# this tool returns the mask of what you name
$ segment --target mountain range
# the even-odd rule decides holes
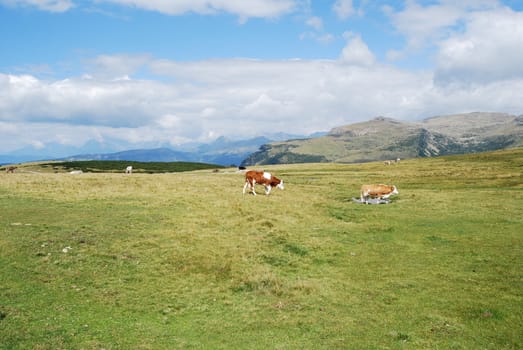
[[[90,160],[120,160],[150,162],[174,162],[179,161],[207,163],[227,166],[239,164],[252,153],[257,151],[262,145],[291,138],[311,138],[327,134],[321,132],[305,136],[279,133],[242,140],[234,140],[224,137],[220,137],[210,143],[191,143],[183,144],[173,148],[167,146],[141,149],[134,149],[116,152],[69,153],[73,155],[51,157],[46,154],[62,154],[67,151],[57,145],[50,145],[45,149],[36,151],[29,149],[23,149],[7,155],[0,155],[0,164],[7,164],[43,160],[65,160],[69,161]],[[91,143],[88,149],[100,150],[101,146],[97,144]],[[79,149],[73,148],[70,152]]]
[[[523,146],[523,115],[518,116],[502,113],[475,112],[471,113],[431,117],[417,122],[408,122],[382,117],[377,117],[371,120],[337,127],[327,132],[320,132],[306,136],[292,135],[283,133],[242,140],[232,140],[222,136],[210,143],[201,143],[185,144],[174,149],[170,147],[161,147],[110,152],[78,153],[72,156],[50,157],[44,156],[44,152],[58,151],[53,146],[37,154],[27,155],[30,150],[24,150],[8,155],[0,155],[0,164],[40,160],[103,160],[158,161],[170,162],[179,161],[209,163],[227,166],[234,165],[250,166],[255,165],[316,162],[331,162],[350,163],[403,158],[426,157],[487,151],[513,147]],[[98,149],[99,145],[91,145],[91,149]]]
[[[78,160],[123,160],[148,162],[152,161],[159,162],[172,162],[176,161],[197,162],[224,165],[237,165],[262,145],[274,141],[274,140],[264,137],[258,137],[246,140],[240,140],[236,141],[228,139],[224,137],[220,137],[211,143],[203,144],[186,145],[177,149],[165,147],[149,149],[144,149],[128,150],[114,153],[96,154],[83,154],[66,157],[62,159],[71,161]]]
[[[314,162],[330,162],[351,163],[402,158],[427,157],[488,151],[512,147],[523,146],[523,115],[518,116],[502,113],[475,112],[471,113],[431,117],[418,122],[406,122],[384,117],[378,117],[369,121],[342,126],[334,128],[324,136],[307,139],[291,140],[266,144],[243,161],[241,165],[245,166],[269,164],[280,164]]]

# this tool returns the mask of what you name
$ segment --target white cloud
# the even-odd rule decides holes
[[[88,68],[90,71],[90,76],[100,78],[113,79],[131,76],[151,59],[149,55],[145,54],[140,55],[100,55],[87,62]]]
[[[21,7],[31,6],[39,8],[41,10],[52,12],[64,12],[70,9],[74,6],[72,0],[0,0],[0,4],[4,4],[8,6],[23,6]]]
[[[308,31],[301,34],[300,37],[301,40],[307,39],[311,39],[320,43],[324,43],[325,44],[334,41],[334,35],[324,32],[323,24],[323,20],[319,17],[316,16],[312,16],[305,21],[306,24],[314,29],[313,31]]]
[[[329,33],[325,33],[321,34],[315,34],[314,37],[315,40],[320,43],[324,43],[327,44],[334,41],[335,39],[334,35],[333,35]]]
[[[30,130],[46,125],[69,126],[71,136],[81,133],[77,139],[82,140],[93,132],[86,129],[92,127],[100,130],[104,137],[120,137],[130,142],[140,140],[140,142],[205,139],[211,130],[214,134],[241,138],[278,131],[305,133],[328,129],[354,119],[361,120],[396,109],[395,102],[399,97],[391,97],[403,90],[396,85],[401,84],[406,90],[407,85],[418,86],[418,77],[387,70],[368,71],[333,60],[291,60],[269,61],[238,59],[194,62],[150,61],[150,69],[168,79],[163,83],[145,80],[118,81],[95,79],[71,79],[56,81],[43,81],[31,76],[0,75],[0,89],[4,92],[0,98],[0,123],[25,125],[26,138]],[[384,74],[396,83],[393,89],[381,81]],[[46,138],[50,142],[54,135]]]
[[[0,90],[4,92],[0,100],[0,123],[24,125],[25,135],[15,140],[21,140],[38,133],[42,125],[56,125],[60,130],[70,128],[68,135],[77,142],[87,137],[120,138],[126,142],[168,142],[206,139],[210,134],[242,138],[279,131],[305,134],[385,114],[401,118],[417,117],[424,107],[421,102],[423,94],[430,86],[431,78],[429,74],[412,74],[383,66],[363,67],[336,60],[282,60],[270,61],[238,59],[193,62],[180,62],[161,60],[149,62],[150,69],[164,77],[165,83],[143,80],[118,81],[95,79],[70,79],[58,81],[43,81],[31,76],[14,76],[0,75]],[[406,98],[410,99],[408,106],[399,104]],[[51,142],[56,136],[48,135],[45,139]],[[95,134],[90,128],[97,129],[99,133]]]
[[[168,15],[182,15],[191,12],[204,15],[211,15],[224,12],[236,15],[240,18],[240,22],[244,22],[249,18],[275,18],[289,13],[295,10],[299,4],[299,0],[251,0],[247,1],[227,0],[116,0],[92,0],[92,2],[99,3],[111,3],[129,7],[133,7],[149,11],[153,11]],[[43,11],[56,12],[66,12],[75,6],[74,0],[0,0],[0,3],[12,7],[35,7]],[[103,10],[90,8],[85,10],[91,12],[96,11],[107,14]]]
[[[35,148],[38,149],[43,149],[45,147],[45,143],[44,143],[40,140],[31,140],[30,144]]]
[[[301,134],[305,134],[382,115],[408,120],[440,114],[482,110],[507,112],[517,114],[523,112],[523,101],[517,96],[523,88],[523,77],[466,87],[451,85],[434,85],[432,71],[412,72],[380,64],[366,65],[349,64],[342,60],[273,60],[224,59],[220,60],[181,62],[162,60],[152,60],[146,63],[151,70],[163,77],[163,83],[147,80],[112,81],[95,78],[46,81],[30,76],[0,75],[0,125],[4,138],[2,146],[5,151],[36,140],[79,145],[90,139],[103,140],[119,140],[123,144],[134,143],[136,147],[201,140],[221,135],[237,138],[242,138],[279,131]],[[348,35],[350,45],[366,47],[358,36]]]
[[[404,50],[408,52],[420,50],[436,45],[439,41],[444,40],[452,36],[461,29],[461,25],[470,13],[496,9],[500,7],[498,0],[466,0],[462,1],[446,0],[440,0],[431,5],[423,6],[414,0],[407,0],[403,10],[396,12],[389,6],[383,6],[383,10],[390,18],[395,30],[406,38],[406,46]],[[397,52],[391,52],[392,56],[404,55]]]
[[[320,31],[323,29],[323,22],[321,18],[316,16],[314,16],[307,19],[306,24],[314,28],[315,30]]]
[[[242,21],[252,17],[269,18],[277,17],[293,11],[297,5],[296,0],[251,0],[247,1],[227,0],[179,0],[175,1],[169,0],[99,0],[106,2],[135,7],[151,11],[155,11],[170,15],[180,15],[188,12],[192,12],[202,14],[213,14],[221,12],[225,12],[238,15]]]
[[[309,31],[310,32],[305,32],[300,35],[300,40],[310,39],[322,44],[327,44],[333,42],[335,39],[334,35],[333,35],[329,33],[321,33]]]
[[[353,1],[351,0],[336,0],[336,1],[333,6],[334,11],[340,19],[346,19],[355,13],[355,11],[353,7]]]
[[[441,42],[437,59],[436,80],[440,83],[451,83],[455,82],[470,83],[485,83],[500,80],[519,78],[523,78],[523,28],[523,12],[515,12],[507,8],[494,11],[476,12],[466,17],[464,32]]]
[[[136,127],[148,123],[144,118],[153,115],[173,104],[170,98],[176,97],[176,91],[173,87],[153,81],[115,80],[81,79],[67,79],[56,81],[43,81],[27,75],[18,76],[0,74],[0,89],[4,92],[0,97],[0,119],[10,121],[47,122],[68,122],[73,124],[88,125],[92,124],[119,127]]]
[[[413,1],[407,1],[405,9],[403,11],[395,13],[391,10],[387,10],[397,31],[406,37],[407,41],[407,50],[418,50],[430,45],[436,40],[443,38],[448,32],[448,28],[454,26],[462,17],[464,13],[461,8],[451,4],[447,5],[441,5],[441,4],[424,7]]]
[[[364,41],[362,40],[360,35],[349,32],[345,32],[344,36],[347,40],[347,44],[343,49],[341,55],[341,60],[345,62],[345,63],[364,66],[369,66],[374,64],[376,60],[374,54],[370,50]]]
[[[161,116],[157,121],[157,123],[160,127],[168,129],[172,129],[180,127],[182,122],[180,118],[175,115],[169,114],[168,114]]]

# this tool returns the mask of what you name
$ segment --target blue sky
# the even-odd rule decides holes
[[[222,11],[206,15],[189,12],[171,15],[157,11],[148,11],[135,7],[85,1],[72,3],[71,8],[63,12],[43,11],[43,7],[31,6],[23,2],[4,1],[2,12],[2,33],[12,33],[16,35],[4,35],[1,43],[3,55],[1,62],[3,70],[17,69],[20,62],[37,65],[45,64],[56,65],[64,60],[75,61],[92,56],[118,54],[149,54],[159,58],[187,61],[221,58],[294,59],[336,59],[346,42],[342,34],[349,29],[365,33],[366,38],[381,56],[393,40],[397,47],[401,47],[401,36],[395,35],[390,24],[384,23],[386,19],[379,6],[367,6],[369,20],[356,15],[349,25],[336,14],[332,7],[334,2],[327,1],[305,2],[288,2],[295,5],[295,10],[273,17],[257,17],[242,19],[241,14]],[[389,4],[401,7],[401,2]]]
[[[220,136],[239,139],[279,132],[306,134],[381,116],[413,121],[437,115],[479,111],[492,111],[523,115],[523,0],[435,0],[431,1],[301,0],[0,0],[0,117],[1,155],[16,151],[46,150],[58,153],[72,149],[90,151],[93,144],[106,151],[146,147],[173,146],[194,141],[208,142]]]

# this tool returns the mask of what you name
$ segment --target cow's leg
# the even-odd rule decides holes
[[[256,193],[254,189],[255,185],[255,180],[253,179],[251,183],[251,181],[247,179],[244,186],[243,190],[243,194],[245,194],[246,188],[249,187],[249,191],[255,195],[256,195]]]
[[[266,195],[269,195],[271,191],[272,187],[269,185],[267,186],[266,187]]]

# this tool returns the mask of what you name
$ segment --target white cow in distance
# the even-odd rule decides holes
[[[133,170],[132,166],[127,166],[125,172],[127,174],[132,174],[132,170]]]

